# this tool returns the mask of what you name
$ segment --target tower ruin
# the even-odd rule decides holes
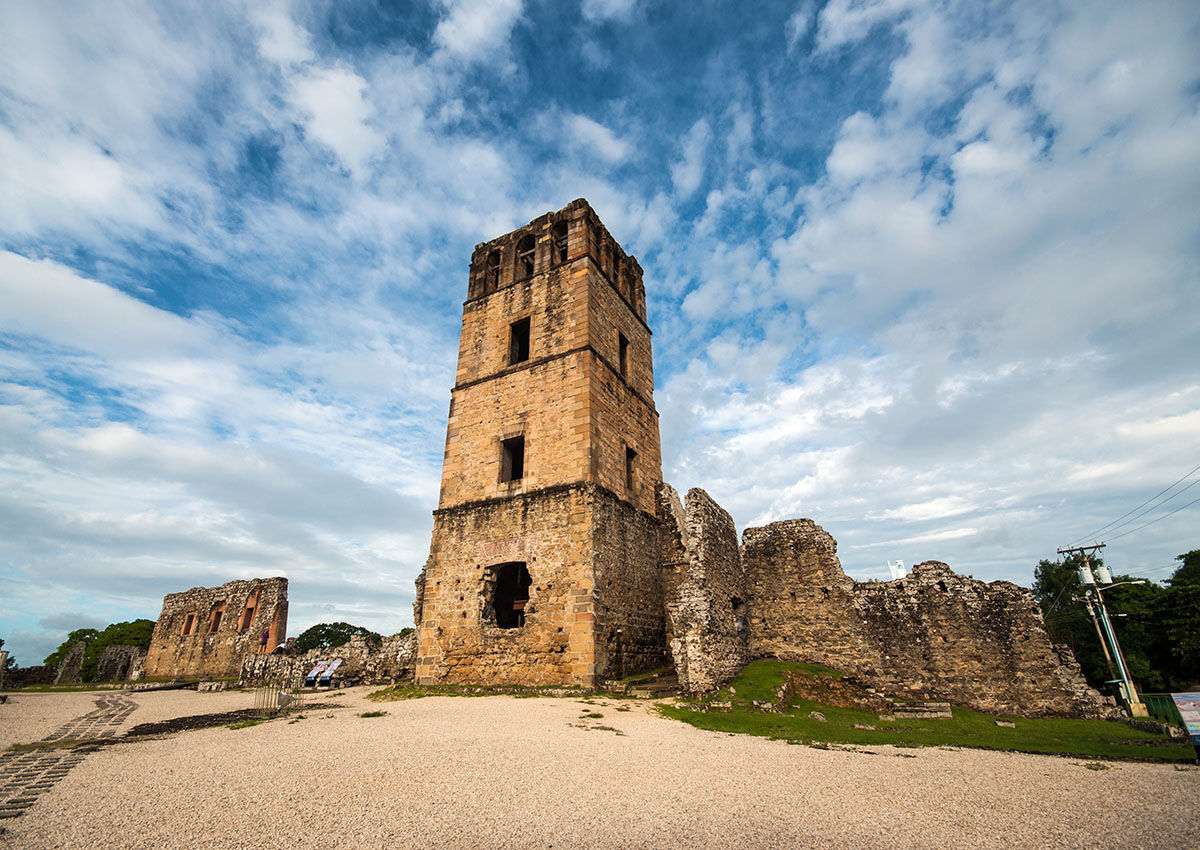
[[[655,490],[661,479],[658,415],[654,406],[651,346],[641,266],[617,244],[587,202],[581,199],[474,249],[464,307],[456,379],[451,395],[439,505],[435,512],[429,560],[418,581],[416,679],[421,682],[586,686],[665,664],[663,589],[659,573]]]

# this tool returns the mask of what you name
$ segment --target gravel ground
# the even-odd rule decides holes
[[[0,705],[0,751],[16,743],[28,743],[42,739],[67,722],[94,709],[95,694],[76,692],[44,693],[32,692],[10,693],[8,701]]]
[[[658,716],[644,703],[587,705],[571,699],[431,698],[378,705],[364,701],[365,688],[336,697],[346,708],[308,711],[300,722],[278,720],[245,729],[214,728],[108,747],[88,757],[21,817],[5,821],[0,847],[493,847],[1173,847],[1200,846],[1200,825],[1194,815],[1200,770],[1121,762],[1095,772],[1079,760],[967,750],[870,748],[873,754],[797,746],[752,737],[706,732]],[[126,724],[250,707],[249,693],[167,693],[133,695],[140,706]],[[382,709],[387,717],[361,718],[359,712]]]

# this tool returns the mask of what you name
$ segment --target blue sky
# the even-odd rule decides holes
[[[645,270],[668,482],[707,488],[744,527],[786,517],[811,516],[837,536],[846,570],[859,579],[886,575],[885,561],[941,559],[976,577],[1027,582],[1036,560],[1123,513],[1200,462],[1200,116],[1199,7],[1191,3],[971,3],[876,0],[739,4],[634,1],[439,0],[411,3],[4,4],[0,17],[0,634],[25,664],[37,661],[73,626],[155,614],[165,592],[265,573],[291,577],[291,632],[330,618],[393,631],[411,622],[412,582],[426,556],[471,246],[584,196]],[[1195,507],[1113,543],[1108,558],[1119,569],[1163,570],[1177,553],[1200,546]]]

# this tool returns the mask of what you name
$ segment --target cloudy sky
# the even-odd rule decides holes
[[[412,581],[426,556],[470,247],[582,195],[645,268],[667,479],[680,489],[703,485],[745,526],[811,516],[837,536],[846,570],[860,579],[886,575],[885,561],[942,559],[979,578],[1029,581],[1035,561],[1127,512],[1200,462],[1200,4],[797,0],[756,5],[636,0],[462,0],[255,3],[3,3],[0,11],[0,634],[24,663],[36,663],[71,627],[156,614],[164,592],[260,574],[291,577],[291,632],[333,618],[393,631],[411,622]],[[1200,486],[1122,526],[1107,553],[1116,568],[1161,571],[1177,553],[1200,546],[1200,504],[1137,532],[1138,526],[1200,496]]]

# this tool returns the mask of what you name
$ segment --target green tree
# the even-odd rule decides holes
[[[18,665],[15,656],[10,655],[6,658],[5,665],[5,670],[14,670]],[[4,639],[0,638],[0,649],[2,649],[5,643]]]
[[[1189,689],[1200,682],[1200,550],[1193,550],[1176,557],[1182,563],[1172,575],[1158,607],[1159,638],[1165,653],[1168,683],[1173,690]]]
[[[1105,684],[1111,678],[1094,624],[1085,606],[1080,600],[1083,590],[1077,573],[1083,559],[1078,555],[1072,555],[1059,562],[1041,560],[1035,569],[1034,593],[1041,607],[1051,639],[1057,643],[1064,643],[1072,649],[1089,683],[1106,692],[1113,690]],[[1139,687],[1153,691],[1164,688],[1168,682],[1166,657],[1161,639],[1160,610],[1164,589],[1151,583],[1144,585],[1125,585],[1106,591],[1104,598],[1132,676]],[[1103,559],[1095,556],[1088,558],[1093,569],[1104,564]],[[1133,581],[1135,576],[1114,575],[1114,582]]]
[[[65,640],[49,655],[44,659],[43,664],[49,667],[57,667],[66,653],[74,643],[78,641],[91,642],[100,634],[98,630],[93,628],[80,628],[70,632]]]
[[[365,635],[369,641],[376,643],[381,642],[381,636],[367,628],[342,622],[316,624],[299,635],[295,643],[295,649],[300,652],[306,652],[312,649],[328,649],[340,646],[356,635]]]

